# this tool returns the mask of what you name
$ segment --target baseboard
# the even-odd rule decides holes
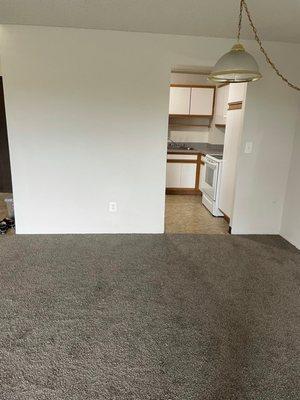
[[[223,217],[228,224],[230,225],[230,218],[221,208],[220,211],[225,215]]]
[[[300,241],[296,240],[295,241],[293,237],[292,239],[289,235],[282,233],[280,233],[281,238],[282,237],[294,246],[299,250],[300,250]]]
[[[166,194],[171,195],[200,195],[202,194],[199,189],[195,189],[177,188],[166,188]]]

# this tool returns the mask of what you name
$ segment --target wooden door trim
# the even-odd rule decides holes
[[[208,115],[194,114],[169,114],[170,117],[175,117],[184,118],[188,117],[189,118],[196,118],[201,117],[210,118],[214,115],[212,114]]]
[[[197,160],[187,159],[167,159],[167,162],[170,163],[182,163],[197,164]]]
[[[210,74],[210,72],[190,71],[192,70],[181,70],[181,69],[179,70],[173,69],[172,68],[171,73],[181,74],[194,75],[205,76],[209,76]]]
[[[199,153],[200,152],[196,152],[192,150],[187,152],[184,152],[179,150],[177,151],[173,151],[169,153],[168,151],[167,155],[198,155]],[[196,161],[196,159],[193,160]]]
[[[225,215],[223,217],[228,224],[230,224],[230,217],[220,209],[220,211]]]
[[[197,162],[195,178],[195,190],[199,189],[200,170],[201,168],[201,154],[198,154],[197,158]]]
[[[233,110],[242,109],[243,102],[242,101],[238,101],[236,102],[232,102],[228,103],[228,110]]]
[[[220,85],[216,87],[218,88],[225,87],[223,86],[227,86],[231,83],[222,83],[224,84],[220,84]]]
[[[225,128],[226,126],[226,124],[217,124],[216,122],[215,126],[219,128]]]
[[[201,195],[201,193],[199,189],[197,190],[194,188],[166,188],[166,194],[173,195]]]
[[[200,189],[199,190],[201,171],[201,165],[204,165],[204,162],[200,158],[204,155],[201,153],[196,153],[197,157],[198,158],[193,160],[181,159],[167,159],[167,163],[179,163],[196,164],[195,183],[195,184],[194,188],[166,188],[166,194],[175,195],[183,195],[181,194],[188,195],[201,195],[202,193]],[[187,155],[195,155],[195,153],[190,153]],[[181,154],[182,156],[182,153],[177,153],[177,154]],[[176,153],[169,153],[171,154],[175,154]]]
[[[204,84],[200,85],[188,84],[170,84],[170,87],[177,87],[181,88],[179,87],[186,88],[199,88],[210,89],[214,89],[217,87],[214,85],[202,85]]]
[[[213,99],[212,114],[212,116],[214,116],[215,110],[216,94],[216,88],[214,88]]]

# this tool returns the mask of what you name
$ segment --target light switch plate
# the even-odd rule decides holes
[[[109,212],[117,212],[117,203],[115,202],[109,202],[109,206],[108,209],[109,207]]]
[[[244,153],[248,154],[252,153],[253,147],[253,142],[246,142],[245,146]]]

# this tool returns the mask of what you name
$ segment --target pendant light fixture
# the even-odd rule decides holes
[[[300,87],[293,84],[284,76],[280,72],[272,61],[263,47],[254,24],[245,0],[241,0],[240,4],[239,21],[238,25],[237,42],[230,51],[221,57],[213,68],[209,77],[210,80],[221,83],[223,82],[233,83],[248,82],[255,81],[261,78],[262,76],[259,71],[258,65],[253,56],[245,51],[244,47],[240,42],[240,37],[243,11],[245,11],[256,40],[259,45],[261,51],[264,55],[267,62],[281,79],[290,87],[296,90],[300,91]]]
[[[253,56],[245,51],[243,44],[238,43],[233,46],[231,50],[219,59],[212,71],[209,77],[211,80],[222,83],[223,82],[230,82],[234,83],[255,81],[261,78],[262,76],[259,71],[258,65]]]

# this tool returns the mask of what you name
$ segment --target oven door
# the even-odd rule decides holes
[[[205,168],[206,166],[204,181],[203,186],[203,190],[212,200],[216,200],[217,187],[218,171],[218,163],[208,159],[205,159]]]

